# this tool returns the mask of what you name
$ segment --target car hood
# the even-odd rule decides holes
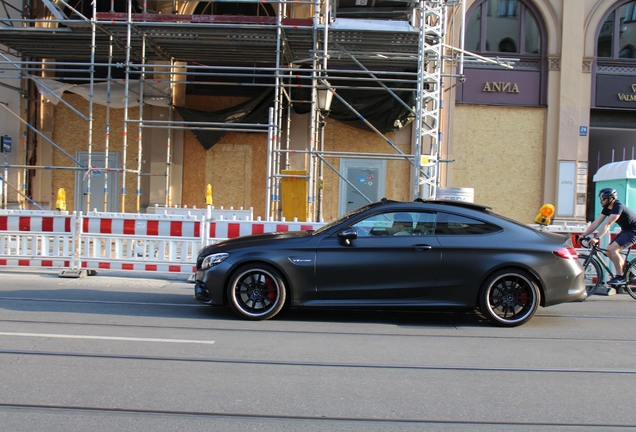
[[[203,257],[220,250],[233,249],[240,247],[250,246],[258,243],[267,242],[274,240],[278,241],[287,239],[290,240],[303,240],[311,237],[313,231],[307,230],[304,231],[275,232],[243,236],[225,240],[206,246],[199,251],[199,257]]]

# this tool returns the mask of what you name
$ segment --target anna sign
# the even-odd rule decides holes
[[[457,102],[487,104],[533,106],[539,105],[540,97],[540,71],[519,71],[480,69],[465,69],[466,81],[458,87],[457,96]]]

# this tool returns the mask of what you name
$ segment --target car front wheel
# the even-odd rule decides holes
[[[526,272],[519,270],[504,270],[494,274],[483,284],[479,296],[479,304],[481,312],[491,321],[502,326],[512,327],[521,325],[528,321],[535,313],[539,303],[540,293],[536,284]]]
[[[265,320],[273,317],[282,309],[286,298],[286,288],[280,273],[274,268],[265,264],[249,264],[239,268],[230,281],[228,288],[228,297],[231,308],[241,317],[252,320]]]

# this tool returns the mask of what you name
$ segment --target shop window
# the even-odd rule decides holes
[[[597,57],[609,59],[632,59],[636,58],[636,1],[632,1],[618,6],[611,10],[606,19],[602,25],[597,38]]]
[[[541,54],[541,32],[534,12],[530,8],[529,3],[523,0],[483,0],[471,8],[466,26],[466,46],[478,53],[500,52],[502,53]]]

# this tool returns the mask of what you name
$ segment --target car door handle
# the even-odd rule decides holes
[[[412,245],[412,249],[417,250],[422,250],[420,251],[427,250],[431,250],[432,248],[432,246],[431,245],[423,244]]]

